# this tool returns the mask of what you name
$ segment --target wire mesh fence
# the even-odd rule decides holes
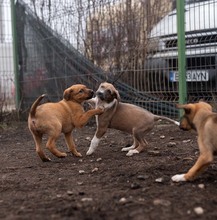
[[[15,108],[15,104],[14,100],[15,94],[14,70],[14,65],[13,67],[14,61],[13,51],[12,36],[12,31],[11,24],[10,9],[11,11],[10,2],[8,1],[1,1],[0,4],[0,111],[10,110]]]
[[[63,90],[72,84],[83,83],[95,90],[102,81],[110,81],[117,87],[121,95],[122,101],[137,104],[157,114],[175,117],[179,116],[174,104],[179,100],[178,85],[178,50],[176,1],[170,0],[77,0],[73,1],[65,0],[59,1],[41,0],[37,1],[25,0],[18,0],[15,5],[16,13],[17,52],[18,56],[21,107],[23,111],[29,108],[36,97],[43,93],[47,93],[52,102],[62,98]],[[186,42],[186,73],[188,101],[195,102],[202,98],[210,102],[215,100],[217,90],[216,86],[217,78],[216,69],[217,29],[217,2],[213,0],[185,0],[185,16]],[[0,58],[0,63],[4,60]],[[6,35],[2,32],[2,36]]]
[[[217,21],[217,17],[215,14],[217,10],[217,2],[212,0],[187,0],[185,6],[185,41],[186,49],[185,47],[186,61],[186,75],[188,98],[188,102],[194,102],[203,99],[209,101],[215,99],[217,88],[216,89],[217,77],[216,67],[217,37],[216,33]],[[146,61],[147,68],[150,72],[151,76],[155,75],[159,84],[155,90],[159,90],[160,85],[163,91],[169,91],[177,93],[178,89],[178,56],[177,21],[177,12],[176,9],[169,13],[156,25],[155,25],[150,33],[151,44],[150,52]]]

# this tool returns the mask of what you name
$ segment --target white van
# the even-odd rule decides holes
[[[185,9],[185,29],[186,51],[186,79],[188,92],[204,92],[217,91],[217,15],[217,0],[186,0]],[[151,31],[149,38],[148,58],[145,65],[146,70],[153,74],[160,74],[168,91],[177,87],[178,83],[178,56],[177,23],[177,11],[175,9],[163,18]]]

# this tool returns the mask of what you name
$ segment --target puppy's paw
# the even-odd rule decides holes
[[[78,152],[77,151],[74,155],[77,157],[82,157],[82,154]]]
[[[100,114],[104,112],[105,108],[103,106],[99,106],[98,109],[101,113]]]
[[[120,150],[123,152],[129,151],[128,147],[125,147]]]
[[[104,108],[103,107],[99,107],[91,111],[94,111],[95,116],[96,115],[100,115],[104,112]]]
[[[50,162],[52,160],[50,158],[46,157],[41,159],[43,160],[41,161],[46,162]]]
[[[94,150],[90,148],[86,153],[87,156],[91,155],[92,153],[93,155]]]
[[[133,145],[128,144],[128,145],[121,149],[121,151],[125,152],[135,148],[135,146]]]
[[[95,109],[95,105],[94,107],[91,103],[87,103],[90,110],[91,109]]]
[[[171,179],[172,179],[172,181],[176,182],[187,181],[185,178],[185,174],[176,174],[178,175],[174,175]]]
[[[57,156],[60,158],[64,158],[68,155],[65,153],[61,153]]]
[[[138,154],[140,152],[138,150],[134,149],[131,150],[130,149],[126,155],[127,156],[132,156],[134,154]]]

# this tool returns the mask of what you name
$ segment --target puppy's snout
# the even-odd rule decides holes
[[[103,99],[104,95],[103,92],[99,91],[95,94],[101,99]]]
[[[94,95],[94,91],[93,90],[89,90],[88,92],[88,96],[87,99],[89,99],[93,97]]]
[[[180,124],[179,128],[182,130],[185,130],[185,128]]]
[[[188,124],[185,124],[181,122],[179,126],[180,129],[184,131],[188,131],[189,129],[187,125]]]
[[[92,96],[94,95],[94,91],[92,90],[90,90],[91,97]]]
[[[99,91],[96,92],[97,96],[101,96],[103,93]]]
[[[179,128],[183,130],[184,128],[182,120],[181,119],[179,126]]]

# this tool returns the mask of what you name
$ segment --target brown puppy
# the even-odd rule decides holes
[[[217,114],[212,112],[212,107],[208,103],[202,102],[198,102],[200,103],[193,104],[177,105],[177,108],[184,109],[184,114],[180,122],[180,128],[184,130],[189,130],[193,129],[197,131],[198,135],[198,143],[199,147],[200,155],[193,167],[185,174],[178,174],[172,177],[172,180],[176,182],[184,181],[188,181],[192,180],[205,170],[213,160],[213,154],[217,149],[217,138],[216,134],[217,126]]]
[[[89,149],[86,154],[90,155],[94,152],[98,145],[101,138],[105,133],[108,128],[112,128],[120,130],[129,133],[133,135],[134,142],[132,146],[122,149],[122,151],[128,151],[127,156],[131,156],[144,150],[147,144],[146,140],[144,139],[144,135],[153,128],[156,120],[163,119],[167,120],[178,125],[180,123],[166,117],[160,116],[155,115],[148,111],[142,108],[135,105],[120,102],[120,97],[119,93],[112,84],[105,82],[100,85],[96,93],[96,98],[91,99],[89,103],[94,103],[96,107],[104,107],[104,113],[96,117],[97,129],[95,134],[91,142]]]
[[[40,157],[43,162],[50,161],[50,160],[44,153],[41,146],[42,142],[42,138],[43,134],[48,134],[48,140],[46,146],[55,156],[60,157],[66,157],[67,154],[59,151],[56,147],[55,143],[61,132],[64,133],[67,146],[70,151],[76,156],[80,157],[81,155],[76,149],[71,133],[74,128],[80,128],[84,126],[88,121],[91,117],[97,114],[102,114],[103,110],[99,108],[90,110],[85,113],[82,104],[86,100],[92,98],[94,93],[91,89],[89,89],[84,85],[78,84],[72,86],[64,91],[63,98],[60,102],[54,103],[46,103],[38,106],[44,95],[40,96],[33,104],[30,110],[28,121],[28,126],[33,136],[36,146],[36,151]]]

